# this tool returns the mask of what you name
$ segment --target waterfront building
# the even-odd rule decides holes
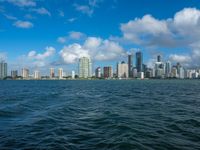
[[[22,69],[22,74],[21,75],[23,79],[28,79],[29,77],[29,69],[25,68]]]
[[[55,73],[54,68],[50,68],[50,77],[51,79],[55,77]]]
[[[169,61],[167,61],[165,65],[165,76],[169,78],[171,75],[171,70],[172,70],[171,66],[171,62]]]
[[[128,78],[129,77],[128,74],[129,76],[128,67],[128,63],[127,65],[124,61],[122,62],[117,64],[117,77],[120,78]]]
[[[72,79],[75,79],[75,71],[72,71],[71,75]]]
[[[138,74],[137,76],[137,69],[135,68],[134,67],[132,73],[133,71],[133,78],[137,78]]]
[[[133,67],[133,56],[134,55],[130,54],[128,56],[128,70],[130,79],[132,76],[133,78],[133,69],[132,71]]]
[[[7,63],[5,61],[1,61],[0,64],[0,79],[5,79],[3,78],[7,77]]]
[[[90,58],[86,57],[81,57],[79,60],[79,78],[87,78],[92,77],[92,64]]]
[[[104,78],[112,78],[113,76],[113,71],[111,66],[107,66],[103,68],[103,72]]]
[[[97,67],[95,70],[95,77],[97,78],[101,78],[101,67]]]
[[[40,79],[40,72],[37,70],[35,70],[34,73],[34,79]]]
[[[142,52],[136,52],[136,64],[137,72],[142,72],[143,56]]]
[[[172,76],[170,77],[177,78],[178,76],[177,70],[176,66],[173,66],[172,69],[172,73],[171,71]]]
[[[140,79],[144,79],[144,72],[138,72],[138,78]]]
[[[64,69],[60,68],[58,70],[58,77],[59,79],[63,79],[63,70]]]
[[[155,62],[155,67],[154,65],[155,73],[155,77],[158,78],[164,78],[165,76],[165,64],[162,62],[161,57],[159,54],[157,57],[157,62]]]
[[[18,71],[16,70],[11,70],[11,77],[14,79],[18,77]]]

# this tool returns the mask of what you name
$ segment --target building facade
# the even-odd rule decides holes
[[[0,64],[0,79],[5,79],[3,78],[7,77],[7,63],[5,61],[1,61]]]
[[[79,60],[79,78],[87,78],[92,77],[92,64],[90,58],[86,57],[81,57]]]
[[[128,68],[128,64],[124,63],[126,62],[120,62],[122,63],[118,63],[117,66],[117,77],[120,78],[128,78],[129,77],[128,74],[129,76]]]
[[[103,68],[103,73],[104,71],[103,75],[104,73],[104,78],[112,78],[113,76],[113,71],[111,66],[107,66]]]
[[[136,66],[137,72],[142,72],[143,56],[142,52],[136,52]]]

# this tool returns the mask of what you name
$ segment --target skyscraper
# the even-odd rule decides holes
[[[0,79],[5,79],[3,78],[7,77],[7,63],[5,61],[1,61],[0,64]]]
[[[157,58],[157,62],[161,62],[161,55],[158,55]]]
[[[64,69],[60,68],[58,70],[58,77],[59,79],[63,79],[63,70]]]
[[[50,68],[50,78],[54,78],[55,76],[54,68]]]
[[[34,73],[34,79],[40,79],[40,72],[37,70],[35,70]]]
[[[128,70],[128,64],[124,63],[126,62],[120,62],[122,63],[118,63],[117,66],[117,77],[120,78],[128,78],[129,73]]]
[[[133,66],[133,59],[132,61],[133,56],[134,55],[130,54],[128,56],[128,67],[129,77],[133,77],[133,70],[132,72]]]
[[[108,66],[103,68],[104,74],[104,78],[112,78],[113,77],[113,73],[112,68],[111,66]]]
[[[25,68],[22,69],[22,74],[21,75],[23,79],[28,79],[29,77],[29,69]]]
[[[142,52],[136,52],[136,66],[137,72],[142,72],[142,71],[143,57]]]
[[[166,63],[165,69],[165,73],[166,77],[171,77],[171,69],[172,71],[171,63],[172,62],[168,61]]]
[[[85,78],[92,77],[92,64],[90,58],[85,57],[81,57],[79,60],[79,77],[81,78]]]

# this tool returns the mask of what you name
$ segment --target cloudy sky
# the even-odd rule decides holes
[[[200,66],[200,0],[0,0],[0,59],[5,59],[9,65],[9,70],[14,69],[20,69],[23,67],[27,67],[32,70],[37,69],[46,74],[51,66],[57,68],[63,67],[66,72],[73,70],[77,70],[77,61],[79,57],[86,56],[91,57],[93,63],[93,67],[109,65],[115,66],[118,61],[126,60],[126,53],[133,52],[140,50],[144,53],[144,62],[150,66],[155,59],[157,54],[161,54],[164,60],[170,60],[174,63],[179,62],[187,67],[195,67]]]

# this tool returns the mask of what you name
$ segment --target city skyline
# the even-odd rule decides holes
[[[42,75],[47,74],[50,68],[63,68],[69,74],[76,68],[80,57],[90,57],[94,65],[93,70],[98,67],[110,66],[115,67],[117,62],[122,61],[127,61],[127,54],[140,50],[144,54],[143,61],[148,67],[152,67],[157,55],[162,55],[164,60],[169,61],[173,64],[179,62],[187,68],[196,68],[200,67],[199,32],[200,9],[197,0],[186,1],[188,0],[174,1],[170,0],[166,3],[164,0],[152,1],[150,2],[146,0],[138,1],[131,1],[113,0],[109,1],[101,0],[84,0],[80,2],[79,0],[67,1],[63,0],[59,1],[40,1],[26,0],[22,1],[10,0],[0,0],[0,18],[1,22],[0,27],[0,58],[5,59],[8,64],[9,73],[12,70],[21,70],[21,68],[30,68],[30,70],[40,70]]]

